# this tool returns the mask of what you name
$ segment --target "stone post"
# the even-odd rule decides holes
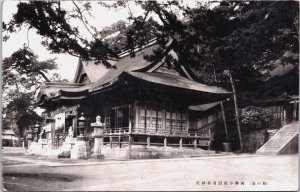
[[[179,144],[179,148],[182,149],[182,139],[183,141],[182,137],[180,137]]]
[[[51,125],[51,141],[52,149],[56,148],[55,147],[55,119],[53,118],[46,118],[46,123],[50,123]]]
[[[150,136],[147,136],[147,148],[151,147],[150,146]]]
[[[75,142],[74,150],[73,148],[71,151],[71,159],[88,159],[90,155],[90,147],[88,142],[84,133],[85,125],[85,118],[83,112],[78,120],[78,125],[79,123],[78,129],[80,130],[80,134]]]
[[[37,125],[33,126],[34,138],[32,142],[31,143],[29,153],[36,154],[40,153],[42,149],[42,143],[37,141],[39,140],[39,134],[38,136],[40,126],[39,124],[35,124]]]
[[[128,138],[129,142],[129,148],[131,148],[133,140],[131,133]]]
[[[167,148],[167,137],[165,137],[164,140],[164,148]]]
[[[28,145],[28,149],[30,149],[31,143],[33,139],[33,130],[32,129],[34,128],[30,127],[29,127],[27,131],[26,140],[27,138]]]
[[[101,123],[101,117],[99,115],[96,117],[96,121],[95,123],[91,123],[91,127],[95,128],[94,129],[93,136],[95,140],[94,141],[94,149],[92,155],[91,153],[91,158],[96,159],[103,159],[105,155],[101,154],[101,149],[103,145],[103,135],[104,125],[105,124]]]
[[[197,147],[197,139],[194,139],[194,149],[198,148]]]

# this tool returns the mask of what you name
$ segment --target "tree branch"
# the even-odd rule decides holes
[[[77,10],[77,12],[78,12],[80,16],[79,19],[81,20],[85,27],[95,40],[97,39],[95,35],[91,32],[86,23],[84,20],[84,16],[83,16],[82,12],[79,7],[75,2],[76,1],[72,0],[72,2],[75,6]]]
[[[41,75],[45,80],[47,82],[51,82],[49,78],[41,71],[36,72]]]

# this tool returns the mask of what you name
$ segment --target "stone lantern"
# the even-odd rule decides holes
[[[77,136],[77,141],[76,139],[74,147],[75,148],[71,149],[71,159],[88,159],[90,155],[90,148],[89,143],[85,138],[84,132],[86,124],[86,118],[84,117],[84,113],[81,113],[81,117],[79,118],[78,119],[78,125],[77,129],[79,130],[79,136]]]
[[[26,134],[27,132],[26,138],[28,142],[28,148],[29,148],[33,139],[33,128],[34,127],[30,126],[27,131]]]
[[[81,117],[79,118],[78,119],[78,125],[77,129],[79,130],[79,134],[78,138],[80,139],[84,139],[85,137],[84,133],[86,122],[86,118],[84,117],[84,113],[81,113]]]
[[[38,138],[39,140],[38,135],[38,134],[40,126],[41,125],[37,124],[34,126],[34,131],[35,137],[33,141],[36,142],[38,142]]]
[[[99,115],[96,117],[96,121],[95,123],[91,123],[91,125],[94,129],[93,136],[95,138],[94,145],[94,150],[92,156],[91,154],[91,158],[99,159],[103,159],[104,157],[101,153],[101,149],[103,145],[103,135],[104,125],[105,124],[101,123],[101,118]]]

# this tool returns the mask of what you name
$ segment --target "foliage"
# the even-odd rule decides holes
[[[266,128],[271,121],[272,119],[272,115],[270,110],[265,109],[261,107],[250,106],[245,108],[243,108],[241,114],[241,118],[242,128],[245,130],[260,130]]]
[[[15,52],[9,57],[5,58],[3,61],[3,67],[2,65],[4,80],[4,85],[10,86],[14,85],[14,80],[19,77],[26,74],[27,83],[31,82],[31,84],[23,84],[25,88],[29,88],[32,86],[32,82],[36,83],[37,82],[42,78],[46,81],[50,81],[46,75],[44,74],[46,73],[50,70],[56,69],[57,68],[57,64],[56,64],[54,59],[51,59],[43,61],[38,61],[38,56],[33,53],[28,47],[24,46],[24,47]],[[19,80],[22,84],[25,80],[24,76],[19,79]]]
[[[7,24],[3,23],[3,29],[9,32],[15,32],[23,26],[21,25],[26,25],[30,28],[35,28],[42,37],[44,37],[42,44],[46,46],[54,53],[66,53],[86,59],[90,57],[96,57],[95,59],[99,61],[105,61],[104,55],[112,54],[108,48],[106,44],[96,39],[96,40],[92,42],[88,42],[87,40],[80,37],[78,28],[71,26],[67,20],[67,17],[71,17],[80,19],[86,24],[82,17],[81,11],[77,9],[77,14],[68,15],[66,10],[62,9],[59,1],[55,2],[37,1],[32,1],[28,3],[22,2],[18,3],[18,12],[14,15],[12,20]],[[96,55],[92,54],[98,50],[101,50],[103,54]],[[73,4],[77,5],[74,1]],[[90,8],[87,5],[86,8]],[[4,38],[7,39],[8,37]]]
[[[298,64],[298,57],[293,57],[285,52],[298,53],[298,20],[299,16],[298,3],[291,1],[280,1],[260,2],[256,1],[246,2],[222,1],[217,3],[213,2],[218,5],[211,9],[212,2],[199,4],[197,8],[191,9],[176,1],[135,1],[134,3],[144,9],[144,15],[136,17],[132,15],[127,19],[134,22],[129,26],[124,22],[118,22],[112,26],[99,31],[94,27],[89,25],[86,13],[90,14],[92,7],[89,2],[73,2],[74,7],[71,12],[63,9],[60,2],[50,2],[32,1],[27,3],[23,2],[18,4],[18,10],[11,21],[3,24],[4,31],[10,33],[14,32],[24,24],[29,28],[35,28],[44,39],[43,44],[54,53],[67,53],[80,57],[85,60],[95,60],[107,66],[110,64],[106,60],[110,57],[117,57],[116,54],[126,49],[131,49],[131,54],[136,46],[141,46],[155,36],[159,39],[163,48],[167,39],[174,39],[173,47],[179,57],[179,62],[187,66],[191,71],[195,71],[194,76],[201,82],[209,84],[218,84],[225,86],[228,78],[223,75],[223,70],[229,70],[233,78],[237,80],[239,90],[255,87],[255,80],[261,77],[267,76],[269,71],[275,67],[273,63],[278,59],[283,64],[289,63]],[[81,37],[78,29],[71,26],[68,22],[70,18],[80,20],[93,37],[93,41],[88,41]],[[98,2],[98,6],[102,6],[114,9],[128,7],[130,13],[129,3],[126,1],[110,2]],[[151,18],[152,14],[158,18],[160,24]],[[180,18],[180,14],[184,15],[184,19]]]
[[[177,54],[179,58],[168,56],[169,61],[182,63],[189,71],[194,73],[193,77],[202,83],[213,84],[231,89],[228,78],[224,73],[227,69],[235,81],[238,96],[253,94],[257,88],[257,79],[268,76],[270,71],[279,64],[284,65],[288,63],[298,65],[299,34],[299,15],[298,2],[292,1],[228,1],[199,3],[197,7],[192,9],[177,1],[134,1],[135,5],[140,6],[144,11],[143,15],[135,17],[131,14],[128,20],[133,24],[121,21],[99,32],[94,26],[90,26],[87,19],[91,14],[92,7],[90,2],[78,2],[72,1],[73,7],[71,11],[63,8],[62,2],[56,1],[46,2],[36,1],[20,2],[11,22],[3,23],[3,28],[7,35],[16,31],[23,26],[30,28],[35,28],[44,39],[43,44],[54,53],[68,53],[86,60],[94,60],[109,67],[111,65],[106,61],[111,57],[117,57],[117,54],[126,49],[130,49],[132,54],[135,47],[143,45],[155,36],[161,46],[153,55],[144,58],[154,60],[158,57],[169,39],[173,40],[172,47]],[[90,41],[82,37],[78,28],[70,26],[70,19],[75,19],[81,22],[94,39]],[[97,5],[111,9],[115,9],[127,7],[130,13],[129,1],[117,1],[115,2],[97,2]],[[155,21],[152,16],[156,17]]]
[[[3,121],[4,121],[5,126],[11,123],[16,123],[17,126],[14,127],[14,131],[19,137],[23,137],[25,132],[25,130],[27,130],[30,125],[34,125],[38,122],[42,122],[42,118],[36,114],[36,113],[33,109],[31,101],[30,94],[22,93],[17,97],[13,98],[11,102],[4,108],[4,112],[6,116]]]
[[[56,73],[49,77],[48,73],[52,70],[57,68],[57,64],[56,64],[54,59],[51,59],[43,61],[38,60],[38,56],[31,51],[28,47],[23,47],[12,54],[10,57],[4,58],[2,67],[3,71],[3,77],[2,75],[3,82],[2,87],[2,91],[3,121],[4,128],[10,128],[10,125],[14,125],[16,135],[20,137],[24,137],[24,131],[31,125],[33,125],[42,120],[42,118],[36,114],[32,105],[34,96],[36,91],[41,83],[45,82],[54,81],[67,81],[65,80],[61,80],[61,77]]]

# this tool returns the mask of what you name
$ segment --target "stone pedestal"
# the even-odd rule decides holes
[[[103,145],[103,135],[104,125],[105,124],[101,123],[101,117],[99,116],[96,117],[96,122],[91,124],[91,125],[94,129],[93,137],[95,138],[94,143],[94,149],[92,155],[91,153],[91,158],[94,159],[104,159],[104,155],[102,154],[101,153],[101,149]]]
[[[29,151],[28,152],[32,154],[34,154],[39,153],[42,149],[42,144],[34,141],[32,142],[31,143],[31,144],[29,148]]]
[[[93,159],[104,159],[104,155],[102,154],[101,153],[101,148],[103,145],[103,137],[99,138],[95,138],[94,143],[94,148],[93,153],[92,153],[90,158]]]
[[[75,146],[75,144],[77,140],[76,138],[66,137],[66,139],[64,143],[62,145],[62,149],[68,151],[72,150]]]
[[[83,140],[79,139],[81,140],[76,140],[74,147],[71,151],[71,159],[88,159],[89,157],[90,149],[90,145],[89,147],[88,141]]]

